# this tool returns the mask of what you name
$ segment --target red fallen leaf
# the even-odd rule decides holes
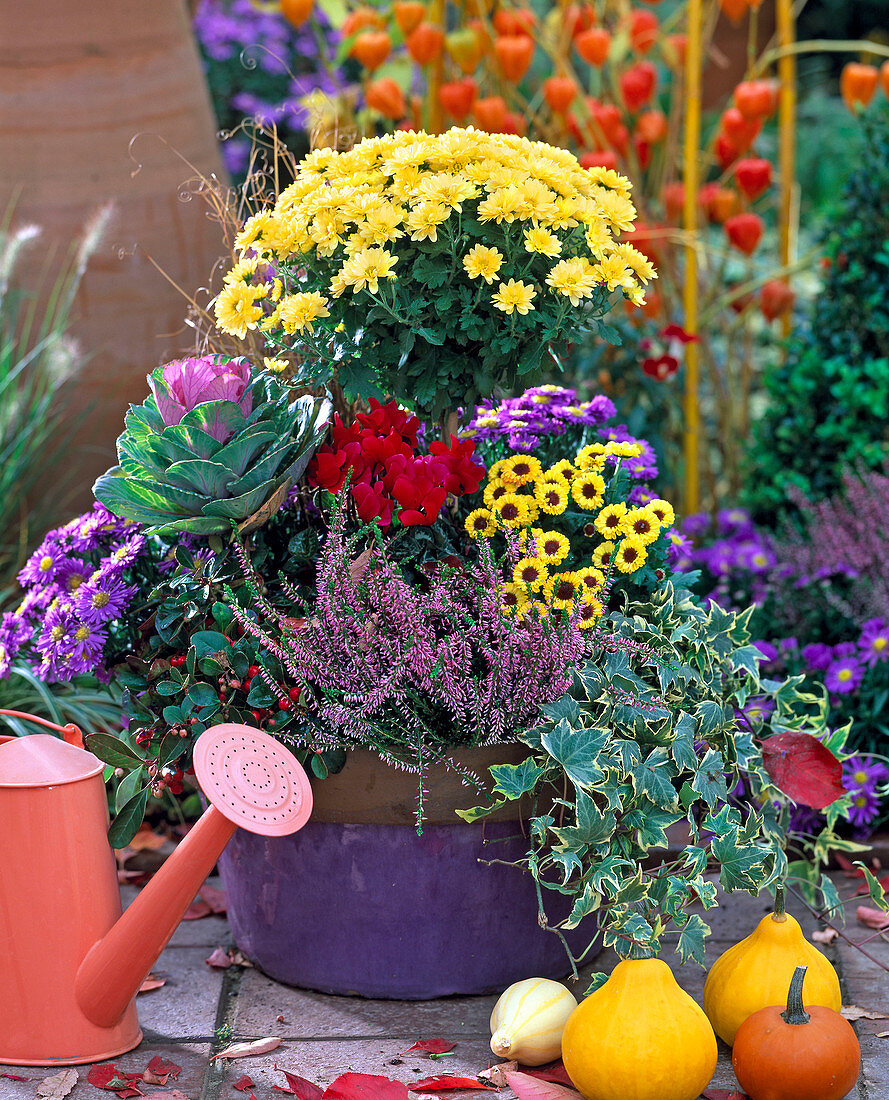
[[[137,1087],[136,1082],[142,1082],[142,1077],[141,1073],[132,1074],[118,1070],[114,1064],[105,1064],[92,1067],[88,1073],[87,1080],[96,1087],[116,1092],[123,1098],[143,1095],[142,1090]]]
[[[16,1081],[27,1081],[31,1080],[30,1078],[12,1074],[2,1073],[4,1074],[0,1074],[0,1078],[4,1078]]]
[[[704,1100],[750,1100],[747,1094],[735,1089],[714,1088],[706,1090],[701,1094]]]
[[[137,992],[143,993],[155,990],[163,987],[166,982],[166,978],[162,978],[150,973],[149,973],[140,986]]]
[[[151,1070],[147,1069],[143,1072],[141,1080],[147,1084],[165,1086],[169,1075],[165,1074],[161,1075],[155,1075]]]
[[[413,1092],[425,1091],[434,1092],[461,1089],[487,1090],[493,1088],[491,1084],[486,1084],[473,1077],[446,1075],[438,1075],[418,1080],[407,1087]]]
[[[213,914],[218,915],[223,915],[227,913],[227,904],[225,892],[205,883],[201,888],[199,892],[199,896],[210,908]]]
[[[238,1081],[233,1084],[234,1089],[241,1091],[249,1091],[256,1087],[255,1084],[249,1076],[243,1075]]]
[[[232,959],[222,946],[218,946],[204,962],[212,968],[229,969],[232,965]]]
[[[562,1084],[574,1089],[573,1083],[567,1073],[561,1059],[559,1059],[538,1067],[522,1067],[521,1072],[539,1079]]]
[[[830,750],[810,734],[790,731],[768,737],[761,743],[765,768],[776,785],[795,802],[817,809],[823,809],[847,793],[842,781],[842,766]]]
[[[384,1076],[355,1073],[345,1073],[336,1078],[323,1093],[324,1100],[408,1100],[408,1088],[403,1083],[394,1081]]]
[[[520,1100],[578,1100],[579,1094],[574,1088],[567,1088],[560,1084],[543,1080],[522,1072],[510,1072],[505,1075],[508,1083]]]
[[[175,1081],[181,1072],[182,1067],[172,1062],[164,1060],[160,1055],[156,1055],[149,1062],[146,1069],[154,1073],[160,1075],[166,1075],[172,1077]]]
[[[889,927],[889,913],[876,909],[863,906],[859,906],[856,911],[856,915],[859,922],[865,926],[873,929],[880,930]]]
[[[404,1051],[400,1052],[402,1054],[414,1051],[425,1052],[431,1054],[440,1054],[448,1052],[454,1049],[455,1043],[450,1043],[442,1038],[433,1038],[428,1040],[420,1040],[415,1043]]]
[[[194,920],[203,918],[210,915],[213,911],[210,905],[198,898],[188,908],[182,918],[182,920]]]
[[[324,1091],[317,1085],[300,1076],[292,1074],[285,1070],[281,1070],[275,1065],[275,1069],[284,1074],[287,1081],[287,1086],[274,1085],[273,1089],[297,1096],[301,1100],[317,1100],[324,1095]]]

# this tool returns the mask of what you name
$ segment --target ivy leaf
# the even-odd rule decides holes
[[[700,965],[704,967],[706,959],[705,939],[710,933],[710,929],[698,914],[691,914],[681,931],[677,945],[677,951],[683,964],[692,959]]]
[[[495,793],[504,795],[507,799],[514,800],[532,791],[536,786],[545,769],[537,765],[533,759],[529,758],[516,765],[494,765],[489,769],[494,781],[494,788]]]
[[[711,842],[711,852],[721,865],[720,874],[720,882],[726,890],[744,890],[754,895],[758,893],[767,852],[753,845],[742,845],[737,827],[732,827],[724,836],[714,836]]]
[[[723,729],[731,719],[731,712],[721,704],[713,700],[703,700],[695,710],[695,716],[697,723],[697,735],[703,739],[709,739]]]
[[[704,757],[691,783],[692,789],[698,793],[711,810],[719,802],[727,801],[728,795],[724,773],[725,765],[722,755],[719,751],[710,749]]]
[[[876,879],[868,867],[862,861],[855,861],[854,866],[860,870],[864,876],[870,898],[877,905],[882,909],[889,909],[884,889],[880,881]]]
[[[562,719],[553,729],[542,734],[541,741],[544,749],[561,765],[572,782],[578,787],[593,787],[604,779],[604,772],[597,762],[599,754],[609,741],[610,731],[596,728],[572,729],[566,720]]]
[[[764,766],[775,784],[795,802],[821,810],[847,794],[842,782],[842,767],[839,761],[827,747],[810,734],[790,731],[774,735],[764,741],[762,747]]]
[[[744,670],[754,677],[758,677],[758,664],[764,660],[764,654],[754,645],[747,645],[737,649],[730,655],[729,662],[735,671]]]
[[[695,737],[695,721],[688,712],[682,711],[677,719],[674,728],[674,737],[670,747],[671,754],[678,768],[685,770],[694,771],[699,767],[697,754],[694,747]]]
[[[565,694],[553,703],[546,704],[541,708],[544,715],[554,724],[564,719],[574,728],[580,723],[580,709],[576,700],[570,694]]]
[[[669,762],[666,751],[660,747],[652,750],[643,762],[634,768],[631,775],[637,793],[646,795],[656,805],[664,808],[676,806],[678,802],[678,795],[673,785]]]

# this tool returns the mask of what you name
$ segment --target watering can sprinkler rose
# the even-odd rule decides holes
[[[141,1041],[134,996],[221,852],[239,826],[262,836],[283,836],[303,827],[312,809],[311,787],[303,770],[287,749],[259,729],[233,724],[216,725],[200,736],[194,751],[194,770],[210,807],[123,915],[113,853],[107,841],[108,813],[103,775],[104,763],[84,748],[80,730],[24,716],[62,732],[64,740],[48,734],[0,738],[0,833],[4,838],[3,867],[0,879],[0,942],[5,948],[0,984],[3,1024],[0,1030],[0,1063],[19,1065],[65,1065],[100,1061],[129,1051]]]

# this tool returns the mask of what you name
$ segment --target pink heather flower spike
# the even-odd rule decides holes
[[[227,400],[239,404],[246,417],[252,410],[252,395],[248,389],[251,377],[250,365],[246,359],[240,358],[225,361],[216,356],[186,358],[170,362],[147,377],[165,426],[178,425],[187,413],[202,404],[212,401]],[[207,432],[222,443],[230,435],[222,424],[214,422],[207,428]]]

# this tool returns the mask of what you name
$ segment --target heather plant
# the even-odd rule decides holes
[[[706,910],[716,906],[716,884],[704,872],[715,865],[723,888],[755,894],[795,870],[788,862],[799,851],[788,831],[792,803],[825,809],[824,826],[807,853],[806,882],[819,888],[827,909],[837,903],[835,888],[822,872],[828,848],[855,849],[835,833],[849,802],[836,753],[842,755],[845,730],[827,730],[825,698],[802,688],[801,678],[767,679],[759,672],[763,659],[748,634],[749,611],[731,613],[712,603],[704,610],[689,591],[667,584],[650,598],[604,614],[589,639],[588,659],[576,671],[570,693],[544,708],[545,721],[520,735],[532,755],[521,765],[499,765],[491,768],[493,803],[461,813],[472,821],[521,796],[535,798],[528,831],[528,851],[521,863],[539,885],[540,923],[561,935],[578,927],[627,958],[652,956],[672,939],[681,958],[704,962],[707,923],[688,908],[702,901]],[[553,894],[566,896],[573,905],[568,918],[553,924],[545,915]],[[687,829],[688,839],[677,857],[649,858],[669,847],[668,829]],[[765,699],[770,705],[744,709],[751,698]],[[566,792],[552,803],[551,787]]]

